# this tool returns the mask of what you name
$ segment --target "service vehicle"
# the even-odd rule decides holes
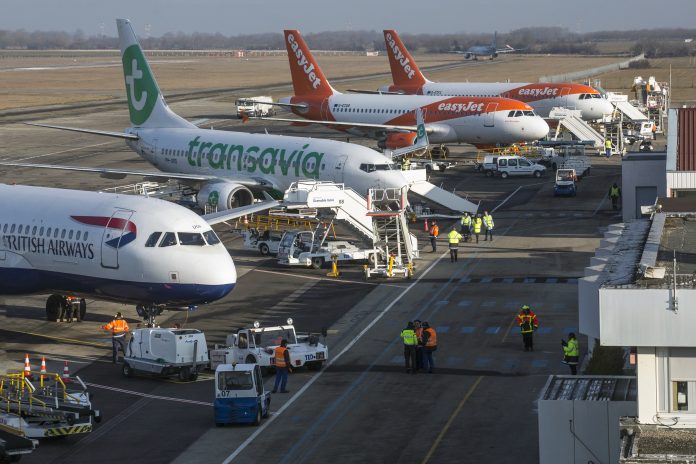
[[[253,116],[257,117],[274,115],[275,113],[272,97],[268,96],[258,96],[254,97],[249,97],[241,98],[236,101],[237,118],[241,118],[245,116]]]
[[[258,250],[263,256],[273,255],[277,255],[282,236],[282,232],[268,231],[270,230],[260,231],[254,228],[250,228],[241,232],[242,236],[244,240],[243,244],[244,248],[252,250]]]
[[[445,159],[437,159],[432,157],[426,158],[417,158],[409,158],[411,169],[424,169],[428,172],[433,171],[438,171],[442,172],[457,165],[455,162],[451,162]]]
[[[232,364],[236,363],[257,364],[267,370],[275,366],[275,348],[279,346],[283,339],[287,340],[292,367],[306,367],[313,370],[319,370],[328,358],[328,349],[326,345],[320,342],[320,335],[309,333],[296,333],[292,319],[288,318],[286,325],[263,327],[256,321],[252,328],[243,328],[234,333],[227,336],[225,348],[216,346],[210,352],[210,369],[215,369],[222,364]],[[322,337],[326,338],[326,331],[322,331]]]
[[[207,346],[204,333],[196,329],[140,328],[132,331],[131,339],[128,344],[123,363],[122,372],[124,376],[131,377],[136,373],[150,374],[161,376],[176,376],[182,381],[195,381],[200,373],[209,363]]]
[[[524,157],[518,156],[514,156],[500,155],[495,158],[495,162],[488,165],[484,170],[487,176],[491,177],[497,175],[503,178],[511,176],[529,176],[540,177],[546,174],[546,167],[540,164],[535,163]]]
[[[258,364],[220,364],[215,369],[215,387],[214,414],[215,424],[219,427],[229,424],[248,424],[259,425],[262,418],[268,417],[271,399],[270,392],[265,390],[261,369]]]
[[[561,168],[556,171],[556,177],[553,191],[554,196],[576,196],[577,192],[577,187],[576,183],[577,179],[576,171],[572,169]]]
[[[360,248],[347,241],[327,241],[325,233],[310,231],[286,231],[281,240],[277,255],[279,264],[293,266],[302,266],[320,269],[327,263],[331,263],[334,259],[338,262],[373,262],[380,253],[379,248]]]
[[[538,163],[550,168],[554,171],[561,168],[570,169],[574,169],[579,179],[590,174],[591,166],[591,158],[586,155],[586,145],[582,144],[566,144],[559,145],[547,150]]]

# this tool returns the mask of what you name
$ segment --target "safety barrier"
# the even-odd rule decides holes
[[[565,82],[575,81],[606,73],[628,68],[632,62],[639,61],[645,59],[645,54],[641,54],[627,60],[584,70],[568,73],[554,75],[542,76],[538,79],[540,83]]]

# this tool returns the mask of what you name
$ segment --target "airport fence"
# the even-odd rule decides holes
[[[539,82],[544,83],[576,81],[592,77],[593,76],[628,68],[632,62],[639,61],[645,59],[645,54],[640,54],[627,60],[584,70],[568,73],[553,75],[549,75],[540,77]]]

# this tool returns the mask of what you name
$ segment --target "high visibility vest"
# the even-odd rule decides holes
[[[429,337],[425,345],[427,347],[436,347],[437,345],[437,335],[435,329],[430,327],[424,330],[429,333]]]
[[[612,144],[611,140],[607,140],[609,139],[605,140],[605,148],[610,149],[612,148]]]
[[[127,323],[124,319],[114,319],[108,324],[103,328],[110,331],[111,331],[114,336],[123,334],[129,330]]]
[[[618,198],[620,194],[620,189],[617,185],[617,187],[612,186],[610,189],[610,197],[613,198]]]
[[[419,342],[423,341],[422,340],[422,336],[424,329],[421,327],[415,329],[416,336]]]
[[[286,361],[284,355],[287,350],[287,348],[282,346],[279,346],[275,348],[275,366],[278,367],[287,367]]]
[[[466,215],[468,216],[464,216],[461,218],[461,222],[462,226],[467,226],[467,227],[471,225],[471,220],[472,220],[471,216],[470,216]]]
[[[487,229],[492,230],[494,226],[493,218],[492,217],[490,214],[483,216],[483,220],[485,224]]]
[[[483,223],[482,219],[477,217],[474,221],[473,224],[474,232],[475,234],[479,234],[481,232],[482,224]]]
[[[401,335],[400,335],[403,340],[404,345],[415,346],[417,345],[418,339],[417,341],[417,336],[414,330],[412,329],[404,329],[401,333]]]
[[[565,356],[571,357],[575,357],[579,356],[579,352],[578,343],[577,339],[572,338],[568,341],[566,346],[563,346],[563,348]]]
[[[450,244],[458,244],[460,240],[463,237],[455,230],[451,230],[448,235],[448,239]]]
[[[435,226],[432,226],[430,235],[436,237],[440,236],[439,235],[439,226],[437,225],[433,225]]]
[[[527,315],[521,312],[518,316],[518,324],[520,328],[521,333],[529,333],[533,332],[534,328],[538,325],[536,321],[536,314],[529,312],[531,313]]]

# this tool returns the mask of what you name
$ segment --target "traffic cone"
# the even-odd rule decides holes
[[[31,368],[28,354],[26,354],[25,357],[24,376],[25,377],[31,379],[32,377]]]
[[[64,367],[62,377],[63,380],[66,381],[70,379],[68,360],[64,361]]]
[[[425,232],[429,232],[428,221],[428,220],[426,217],[424,224],[424,228]]]
[[[47,376],[44,375],[47,373],[46,366],[45,356],[42,356],[42,359],[40,371],[41,375],[40,376],[40,384],[42,388],[43,386],[44,380]]]

